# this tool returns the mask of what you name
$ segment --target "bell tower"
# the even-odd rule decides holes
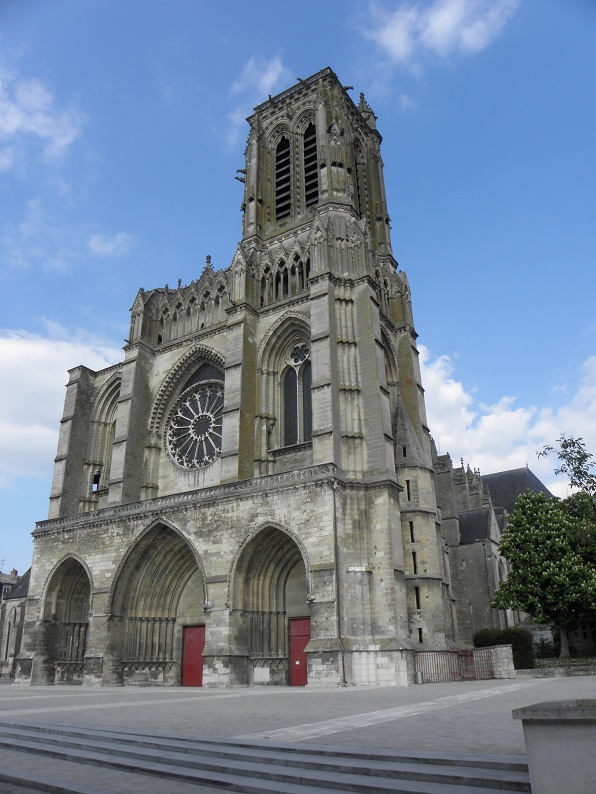
[[[381,136],[376,129],[376,117],[362,94],[357,107],[331,69],[327,68],[258,106],[248,121],[251,127],[246,152],[246,166],[240,179],[245,182],[243,209],[243,242],[247,244],[256,239],[267,241],[309,223],[316,211],[325,208],[342,208],[358,221],[364,220],[376,251],[391,254],[389,226],[380,153]]]
[[[312,363],[311,400],[312,416],[311,446],[299,459],[289,453],[279,419],[284,397],[276,407],[266,395],[276,394],[277,366],[260,369],[261,396],[255,420],[255,475],[273,474],[297,465],[334,464],[347,481],[364,487],[358,499],[353,491],[342,520],[344,535],[338,551],[347,591],[362,596],[359,616],[346,617],[346,632],[353,637],[364,634],[374,646],[376,637],[398,636],[418,649],[448,647],[456,636],[445,543],[435,496],[432,442],[427,424],[408,280],[393,257],[381,153],[381,138],[374,113],[362,93],[356,105],[331,69],[327,68],[256,107],[248,121],[250,125],[243,176],[243,236],[237,254],[246,265],[245,295],[263,319],[277,310],[303,315],[309,325],[308,354]],[[374,507],[368,487],[379,488]]]

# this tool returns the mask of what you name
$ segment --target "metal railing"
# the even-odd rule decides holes
[[[494,678],[494,672],[491,653],[490,649],[477,649],[468,651],[437,651],[417,652],[415,656],[417,673],[422,673],[422,683],[439,683],[457,681],[482,680]]]

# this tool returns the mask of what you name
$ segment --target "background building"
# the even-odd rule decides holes
[[[20,649],[23,629],[25,610],[25,603],[27,598],[30,570],[23,575],[19,577],[15,569],[9,574],[0,574],[0,579],[3,591],[0,600],[0,677],[14,677],[16,668],[16,662]],[[5,581],[9,576],[12,582]]]

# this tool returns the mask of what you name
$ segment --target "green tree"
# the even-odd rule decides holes
[[[552,623],[561,633],[561,656],[568,656],[567,631],[587,617],[596,617],[596,537],[593,515],[591,511],[592,504],[584,493],[562,500],[528,491],[519,497],[501,539],[500,552],[511,563],[511,571],[506,581],[502,583],[496,593],[493,605],[499,609],[518,608],[530,614],[537,623]]]
[[[496,594],[494,605],[499,608],[519,608],[529,613],[537,623],[551,623],[560,630],[562,656],[569,656],[567,630],[587,618],[596,617],[596,478],[594,457],[586,448],[584,439],[562,434],[553,445],[545,445],[537,457],[547,457],[554,454],[558,460],[554,474],[566,476],[575,493],[565,500],[548,499],[542,494],[525,493],[519,498],[501,541],[501,553],[510,561],[512,569],[507,581],[501,585]]]
[[[553,470],[556,475],[562,474],[568,478],[571,487],[586,495],[591,505],[595,518],[596,516],[596,474],[591,471],[596,465],[593,455],[586,450],[585,443],[582,438],[576,438],[562,434],[556,442],[559,446],[546,445],[536,454],[540,458],[555,454],[559,461],[558,466]]]

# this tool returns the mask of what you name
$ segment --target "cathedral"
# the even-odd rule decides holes
[[[15,668],[17,681],[41,684],[231,686],[254,685],[405,685],[413,680],[415,652],[458,648],[458,608],[450,574],[449,538],[458,519],[453,496],[449,520],[443,523],[437,489],[447,474],[452,491],[453,471],[448,456],[438,461],[427,423],[408,280],[393,257],[376,116],[362,94],[357,105],[329,67],[254,108],[245,153],[242,236],[229,268],[213,269],[209,256],[201,277],[191,283],[139,290],[132,305],[129,335],[121,362],[96,373],[83,365],[70,369],[47,519],[37,523],[22,642]],[[475,476],[460,470],[468,506],[490,506],[481,494],[472,505],[468,493]]]

